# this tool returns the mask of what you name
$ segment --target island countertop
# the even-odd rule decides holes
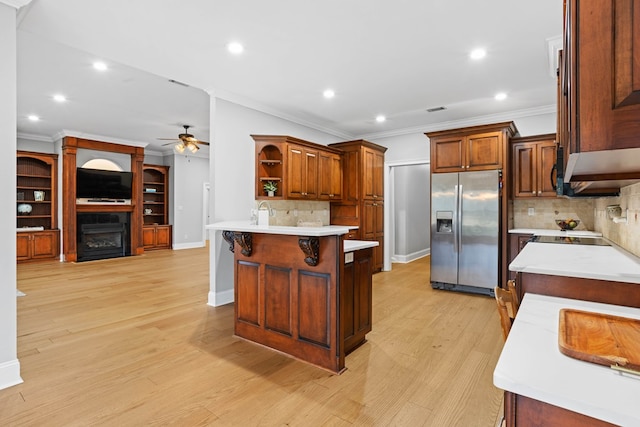
[[[349,230],[358,227],[333,225],[318,227],[279,226],[270,225],[268,226],[261,226],[253,224],[248,221],[224,221],[206,225],[205,228],[212,230],[223,230],[244,232],[269,234],[292,235],[319,237],[326,236],[347,234]]]
[[[637,402],[640,391],[640,379],[632,375],[621,374],[607,367],[574,359],[560,353],[558,346],[559,309],[566,308],[609,314],[631,318],[640,319],[640,309],[532,294],[526,294],[518,311],[494,372],[493,379],[494,385],[504,390],[618,425],[631,426],[640,425],[640,407]]]
[[[509,271],[539,274],[632,283],[640,284],[640,259],[613,244],[609,246],[605,246],[570,244],[562,244],[529,242],[509,265]]]

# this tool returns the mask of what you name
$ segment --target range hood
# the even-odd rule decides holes
[[[570,154],[564,171],[564,153],[562,147],[558,147],[556,168],[557,168],[556,186],[557,195],[569,197],[611,197],[620,195],[620,188],[640,182],[640,148],[635,148],[612,150],[575,153]]]

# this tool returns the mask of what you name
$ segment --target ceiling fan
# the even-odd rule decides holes
[[[168,140],[174,142],[167,143],[162,145],[167,145],[174,144],[174,150],[178,153],[183,153],[187,149],[193,153],[197,152],[200,148],[199,145],[209,145],[209,143],[205,141],[199,140],[187,131],[192,126],[188,125],[183,125],[185,132],[178,135],[178,138],[158,138],[158,140]]]

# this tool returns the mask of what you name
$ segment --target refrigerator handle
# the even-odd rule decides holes
[[[456,202],[456,210],[457,212],[455,237],[456,243],[456,251],[461,253],[462,249],[462,215],[463,217],[462,209],[463,191],[463,187],[460,183],[457,187]]]

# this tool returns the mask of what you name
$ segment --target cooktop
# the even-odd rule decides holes
[[[572,244],[584,245],[611,246],[607,241],[600,237],[568,236],[534,236],[531,241],[542,243]]]

